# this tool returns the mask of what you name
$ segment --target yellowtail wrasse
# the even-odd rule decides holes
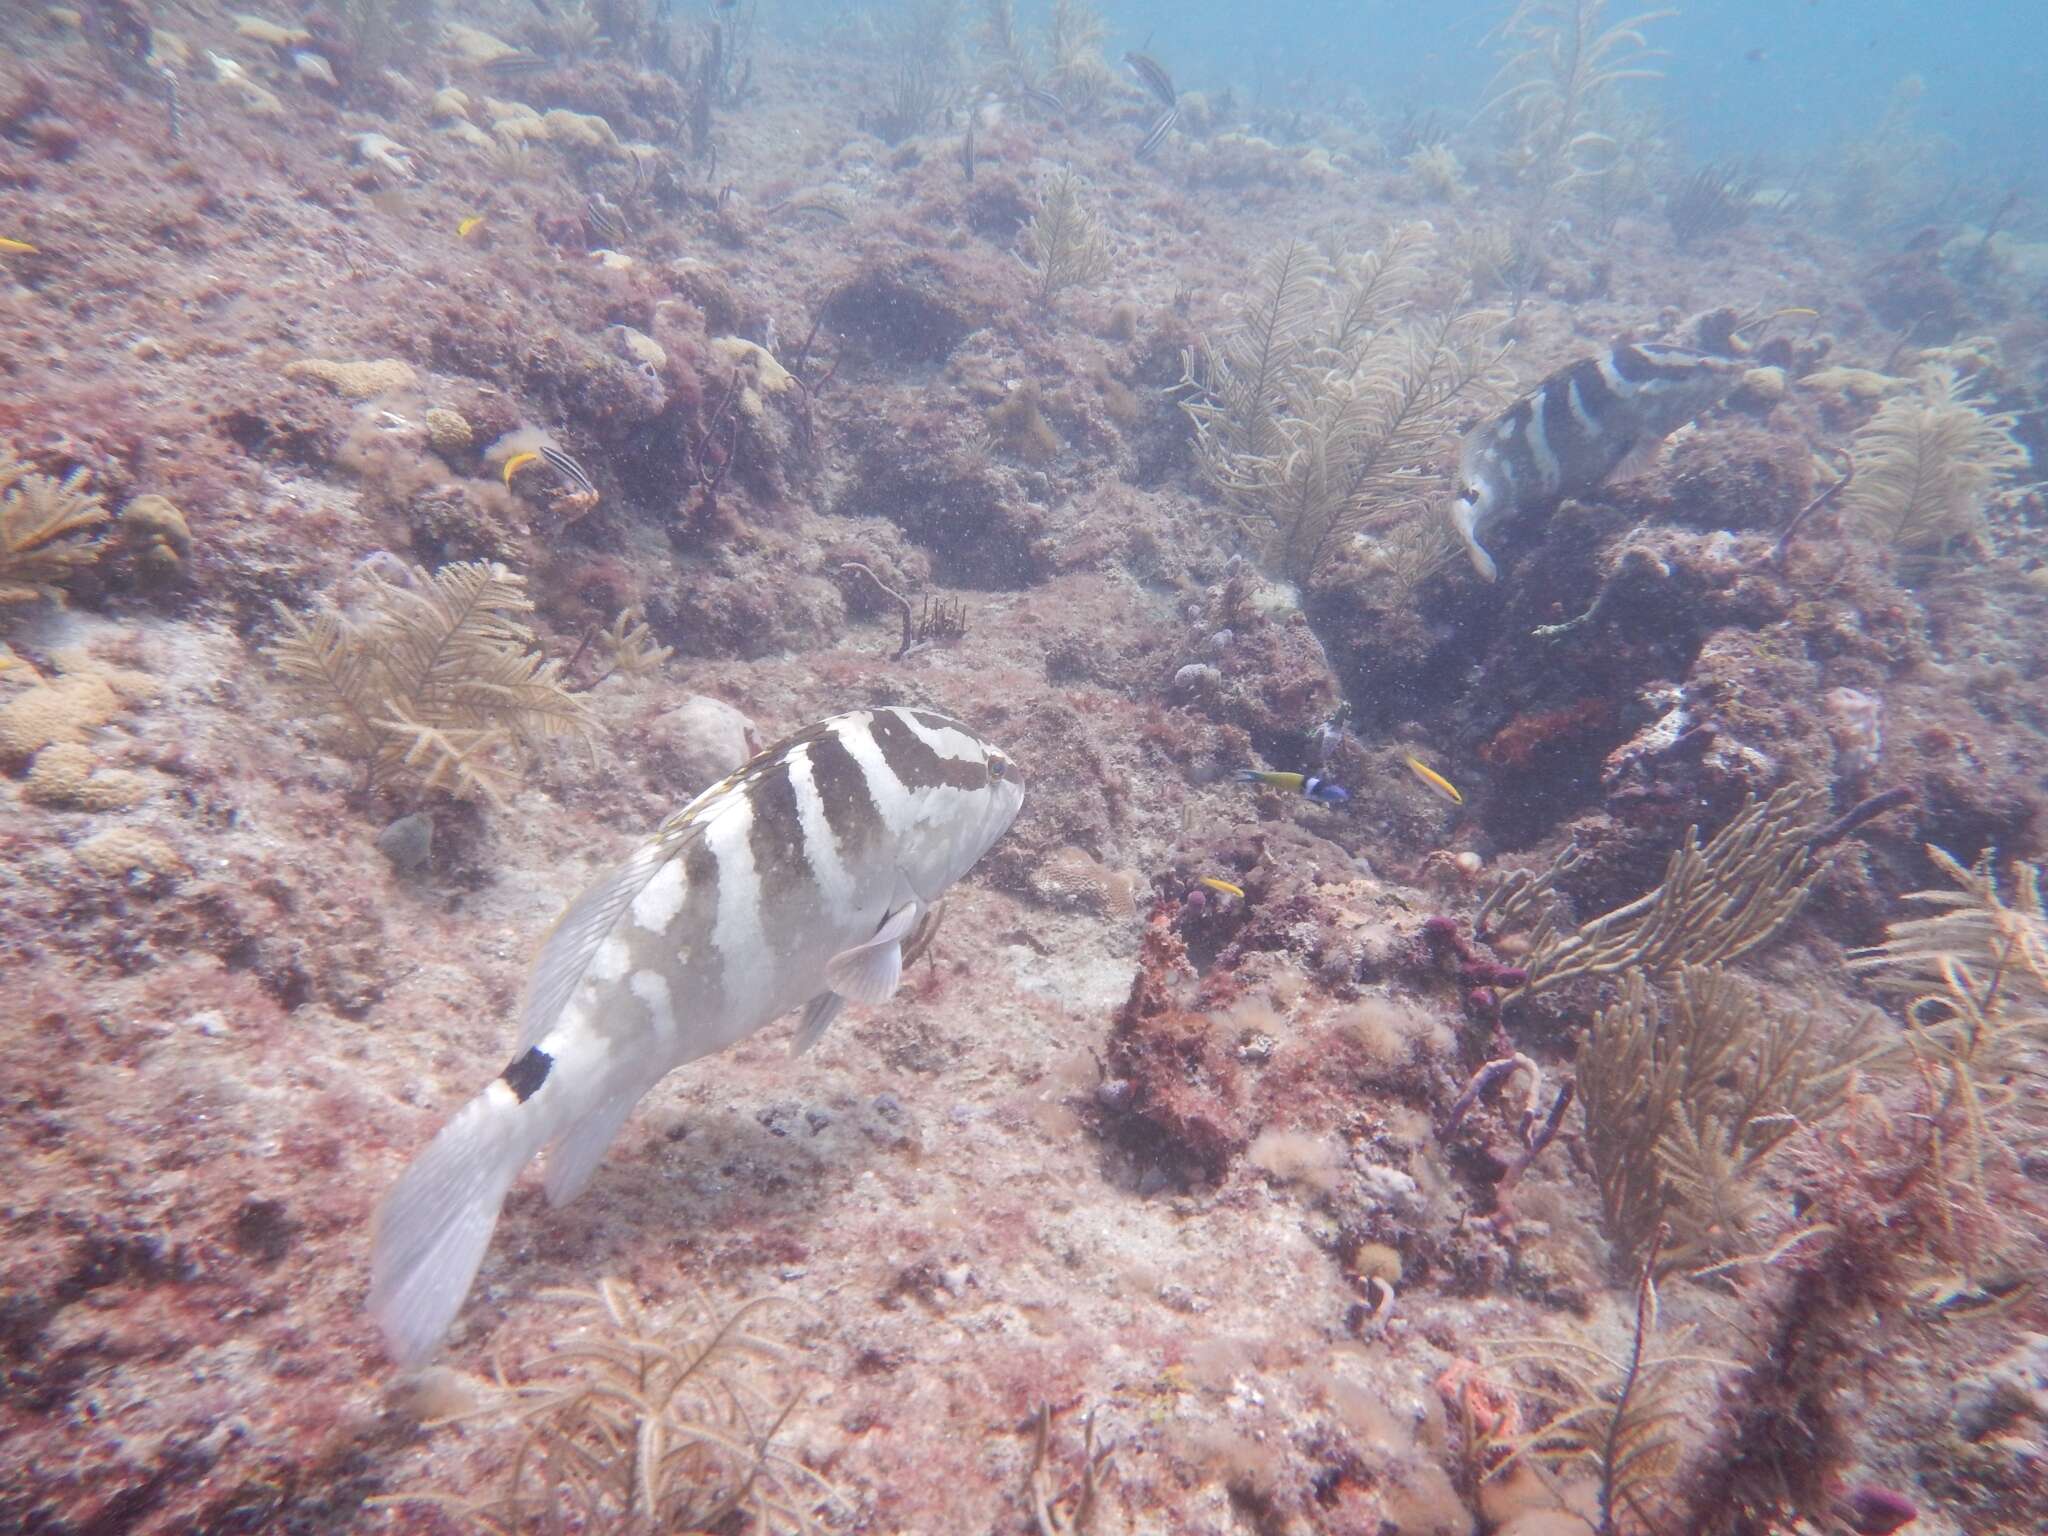
[[[1411,754],[1404,754],[1404,761],[1411,772],[1419,781],[1454,804],[1461,805],[1465,802],[1462,793],[1445,777]]]
[[[486,224],[486,218],[482,215],[471,215],[462,219],[457,226],[458,238],[468,239],[480,232]]]
[[[1347,804],[1350,798],[1348,790],[1319,776],[1296,773],[1245,769],[1236,771],[1234,782],[1260,784],[1297,794],[1321,804],[1335,806]]]
[[[1229,881],[1213,876],[1202,876],[1197,883],[1213,892],[1243,900],[1247,896],[1243,888]]]
[[[39,254],[39,248],[30,243],[6,237],[0,237],[0,253],[15,255],[28,255]]]

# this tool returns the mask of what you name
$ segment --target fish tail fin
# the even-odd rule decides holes
[[[608,1096],[576,1121],[546,1153],[543,1182],[549,1206],[558,1207],[573,1199],[589,1183],[613,1141],[644,1093],[644,1086]]]
[[[478,1271],[513,1180],[538,1149],[542,1131],[515,1093],[500,1079],[461,1108],[405,1170],[378,1209],[374,1227],[370,1308],[382,1329],[391,1355],[402,1365],[417,1364],[433,1353],[461,1307]]]

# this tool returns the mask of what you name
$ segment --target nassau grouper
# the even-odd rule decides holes
[[[510,1065],[451,1118],[401,1175],[375,1219],[370,1306],[396,1359],[410,1365],[432,1354],[472,1286],[513,1178],[544,1147],[546,1195],[557,1206],[584,1188],[633,1107],[675,1067],[720,1050],[804,1004],[794,1049],[812,1046],[846,1001],[886,1002],[935,927],[938,901],[1008,829],[1022,805],[1024,780],[1009,758],[950,719],[924,710],[892,707],[847,712],[813,725],[764,752],[667,819],[650,839],[571,904],[541,945]]]
[[[1749,363],[1662,343],[1622,343],[1600,356],[1583,358],[1551,374],[1500,416],[1469,433],[1462,446],[1459,489],[1450,515],[1481,578],[1495,581],[1497,565],[1480,543],[1481,535],[1528,514],[1549,511],[1564,497],[1585,495],[1598,487],[1635,449],[1649,448],[1714,404],[1734,386]]]

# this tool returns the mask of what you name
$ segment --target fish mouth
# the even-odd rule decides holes
[[[1498,573],[1496,563],[1476,539],[1476,527],[1481,512],[1477,502],[1465,497],[1459,497],[1452,503],[1450,519],[1465,546],[1473,567],[1481,579],[1490,583],[1497,580]]]

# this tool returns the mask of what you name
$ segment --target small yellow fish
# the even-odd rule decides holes
[[[0,253],[25,255],[39,253],[38,247],[29,243],[6,237],[0,237]]]
[[[483,227],[486,221],[485,216],[481,215],[472,215],[462,219],[457,227],[458,237],[467,239]]]
[[[1412,773],[1422,782],[1455,804],[1462,805],[1465,799],[1460,791],[1447,779],[1411,754],[1404,754],[1404,761]]]
[[[516,471],[529,463],[540,461],[542,456],[537,451],[527,450],[514,455],[506,461],[502,471],[503,482],[509,487]]]
[[[1220,893],[1244,899],[1246,894],[1240,886],[1217,877],[1205,876],[1198,881],[1201,885]]]

